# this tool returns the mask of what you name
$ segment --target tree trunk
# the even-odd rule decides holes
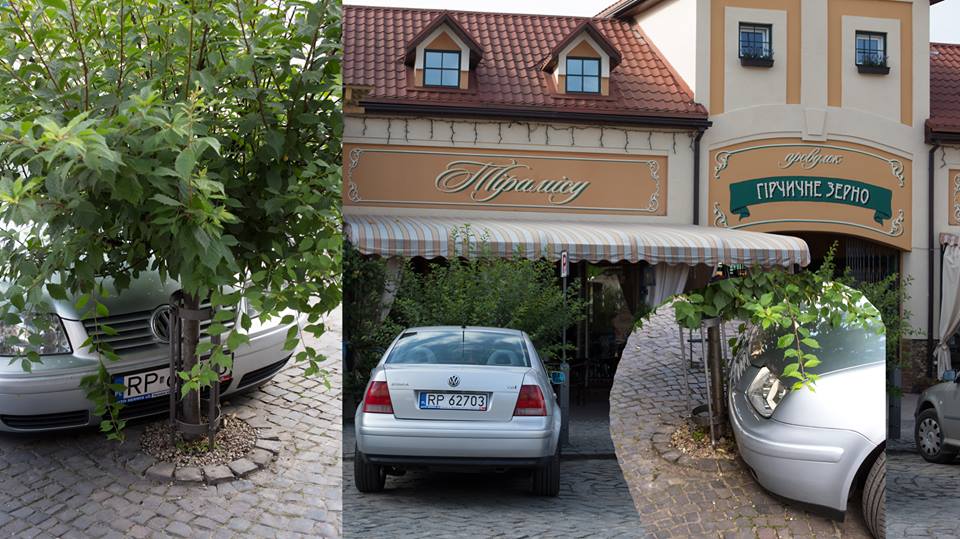
[[[197,346],[199,341],[200,325],[199,320],[182,319],[183,346],[182,353],[183,363],[182,367],[184,371],[189,371],[198,363]],[[180,400],[181,417],[184,422],[191,424],[201,424],[200,405],[200,396],[198,391],[190,391],[185,397]],[[194,310],[199,309],[199,298],[185,293],[184,298],[184,308]],[[203,436],[191,436],[184,433],[180,433],[185,441],[194,441],[199,439]]]
[[[727,413],[723,373],[723,357],[719,323],[708,325],[707,330],[707,356],[706,361],[708,365],[710,377],[708,381],[710,385],[710,395],[712,412],[714,417],[710,419],[714,425],[712,432],[715,437],[714,442],[726,435]]]

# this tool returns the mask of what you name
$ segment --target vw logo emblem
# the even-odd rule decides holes
[[[171,307],[168,305],[164,305],[157,308],[151,315],[149,323],[149,328],[154,338],[161,343],[169,343],[170,337]]]
[[[459,386],[460,382],[460,378],[458,376],[454,375],[455,376],[451,376],[448,380],[448,383],[450,387],[455,387]]]

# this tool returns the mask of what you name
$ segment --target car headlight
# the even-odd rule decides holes
[[[787,386],[783,384],[777,375],[770,371],[767,367],[763,367],[759,371],[749,387],[747,393],[748,399],[759,414],[766,418],[770,418],[776,408],[788,391]]]
[[[19,323],[11,324],[0,320],[0,356],[21,356],[33,351],[41,355],[70,354],[72,350],[70,343],[59,317],[52,314],[25,315]]]

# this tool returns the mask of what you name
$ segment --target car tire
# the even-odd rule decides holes
[[[533,473],[532,482],[532,490],[535,495],[554,497],[558,495],[560,490],[559,473],[559,448],[557,453],[552,456],[547,463],[535,469]]]
[[[876,539],[885,539],[885,465],[886,459],[885,452],[881,452],[872,466],[865,482],[861,500],[863,517],[870,532]]]
[[[935,409],[930,408],[920,413],[917,417],[915,428],[915,441],[918,452],[926,461],[934,463],[949,463],[957,457],[957,451],[944,446],[944,439],[941,422]]]
[[[384,489],[386,477],[386,471],[384,467],[379,465],[368,462],[362,452],[355,448],[354,467],[354,476],[355,486],[360,493],[373,493],[382,491]]]

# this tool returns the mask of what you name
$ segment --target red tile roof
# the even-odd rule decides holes
[[[405,105],[427,105],[437,110],[444,106],[460,109],[493,109],[519,116],[532,112],[572,116],[578,114],[611,115],[624,120],[654,118],[706,121],[707,109],[694,102],[690,90],[641,33],[624,21],[575,17],[390,8],[347,5],[344,9],[344,52],[343,75],[345,85],[371,88],[361,103],[369,108],[372,104]],[[468,91],[426,89],[413,86],[408,66],[404,62],[405,51],[414,37],[443,14],[451,15],[483,49],[483,58],[477,66]],[[541,69],[554,47],[588,20],[622,56],[622,61],[611,73],[610,96],[576,97],[553,93],[548,79],[551,75]]]
[[[927,123],[928,129],[937,132],[960,133],[960,44],[931,43],[930,50],[930,118]]]

